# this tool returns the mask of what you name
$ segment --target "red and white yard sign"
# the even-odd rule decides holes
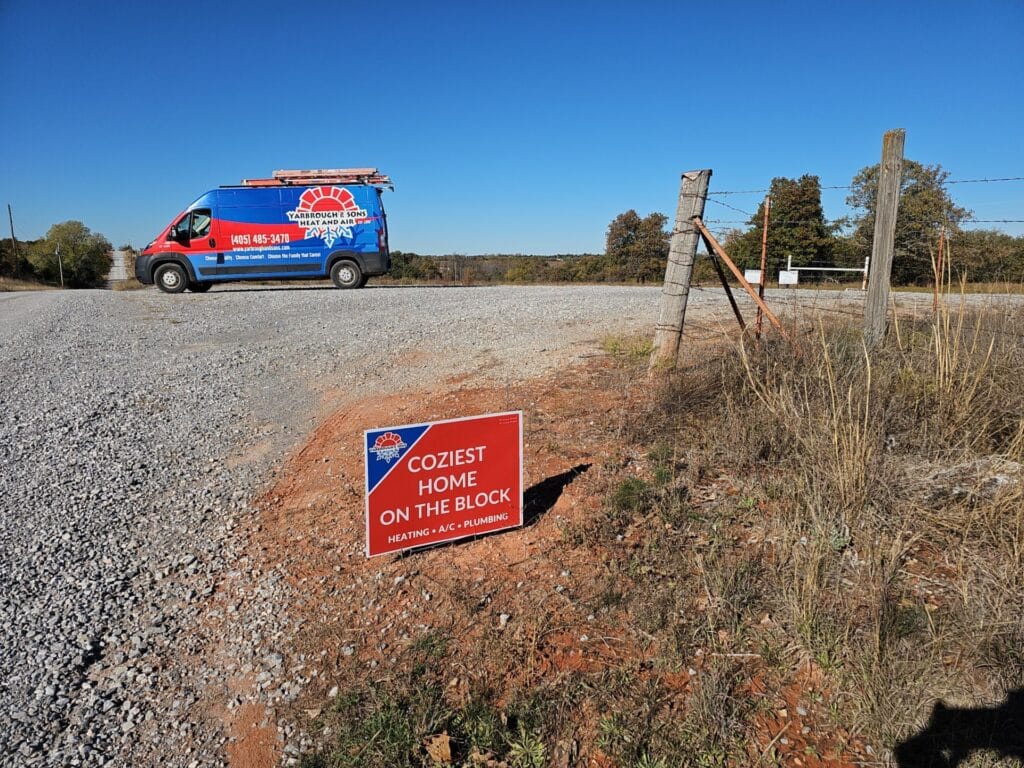
[[[366,553],[369,557],[490,532],[522,526],[522,412],[504,413],[365,431],[367,521]]]

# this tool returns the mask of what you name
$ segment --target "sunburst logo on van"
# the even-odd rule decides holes
[[[298,207],[287,212],[288,219],[304,229],[306,238],[321,238],[329,248],[341,237],[352,238],[352,227],[369,220],[366,210],[359,207],[350,191],[344,187],[320,186],[306,189],[300,197]]]

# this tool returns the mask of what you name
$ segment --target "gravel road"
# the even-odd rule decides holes
[[[200,605],[233,569],[233,531],[251,516],[249,501],[266,483],[267,473],[334,403],[352,397],[438,383],[450,375],[467,374],[504,380],[531,375],[593,350],[608,333],[652,328],[657,312],[658,288],[563,287],[385,288],[345,291],[317,287],[216,289],[205,295],[166,296],[151,289],[132,292],[91,291],[0,294],[0,693],[0,765],[222,765],[224,737],[190,716],[204,682],[173,671],[172,654],[203,649],[188,628],[196,625]],[[729,316],[719,292],[696,291],[688,315],[696,323]],[[859,303],[859,294],[801,294],[801,303]],[[258,638],[269,619],[250,614],[235,636]],[[281,658],[270,653],[262,665],[268,682]]]
[[[651,323],[658,297],[655,289],[601,288],[369,288],[359,291],[299,287],[287,289],[216,290],[204,295],[165,296],[151,289],[133,292],[87,291],[0,294],[0,703],[0,765],[129,765],[161,752],[164,765],[218,764],[221,752],[187,715],[199,691],[176,691],[163,679],[170,651],[191,641],[183,632],[194,620],[196,608],[228,566],[230,531],[248,512],[247,503],[270,467],[312,426],[330,400],[421,385],[463,372],[505,377],[529,375],[593,345],[604,333]],[[142,731],[168,743],[139,744]]]

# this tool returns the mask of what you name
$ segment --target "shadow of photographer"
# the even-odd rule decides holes
[[[943,702],[937,702],[924,730],[896,746],[893,753],[899,768],[957,768],[975,751],[992,751],[1001,759],[1015,759],[1024,765],[1024,688],[1010,691],[1004,703],[993,707],[971,708],[955,708],[946,706]]]

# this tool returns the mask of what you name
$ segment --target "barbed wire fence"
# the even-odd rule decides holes
[[[852,240],[859,250],[871,252],[873,237],[857,225],[857,220],[852,213],[841,217],[813,219],[790,219],[779,217],[777,209],[770,205],[766,216],[761,201],[757,201],[756,210],[750,210],[738,198],[744,195],[767,195],[773,190],[769,187],[750,189],[707,190],[702,201],[741,215],[742,219],[725,215],[697,218],[715,240],[727,240],[733,236],[761,230],[766,222],[769,231],[780,228],[822,226],[828,232]],[[926,235],[908,238],[904,234],[891,250],[897,254],[900,270],[906,270],[908,264],[930,274],[934,273],[936,299],[945,273],[941,262],[942,244],[948,230],[954,230],[964,225],[1024,224],[1024,218],[1004,218],[970,215],[951,222],[934,236]],[[844,291],[829,291],[834,297],[827,301],[821,301],[818,294],[810,298],[798,292],[773,295],[771,301],[787,310],[821,312],[855,318],[866,318],[863,302],[840,296]],[[687,337],[695,341],[703,341],[724,335],[729,324],[728,307],[723,307],[721,318],[713,317],[711,325],[687,324],[698,333],[688,332]],[[938,186],[1005,184],[1024,182],[1024,175],[947,179],[937,182]],[[659,347],[659,337],[663,339],[666,331],[672,332],[664,323],[664,304],[656,335],[652,366],[663,352]],[[677,212],[676,225],[671,232],[672,237],[692,233],[688,221]],[[818,190],[853,190],[854,184],[818,184]],[[690,284],[692,264],[687,279],[686,293],[718,290]],[[717,259],[706,239],[697,241],[712,260]],[[800,269],[814,270],[815,264],[805,264]],[[684,188],[680,189],[680,212],[682,208]],[[781,256],[776,252],[772,260],[778,263]],[[666,291],[671,282],[666,272]],[[896,209],[894,205],[892,214],[894,228]],[[888,266],[885,273],[885,283],[889,281]],[[939,253],[938,266],[936,262],[936,245]],[[677,332],[682,335],[682,319]],[[865,286],[867,282],[867,267],[865,267]],[[753,297],[746,307],[757,300]],[[723,284],[728,292],[726,281],[722,278]],[[897,191],[903,185],[897,182]],[[685,297],[682,310],[685,315]]]
[[[709,191],[706,201],[744,215],[746,219],[708,217],[703,219],[715,236],[724,237],[732,235],[744,228],[760,228],[761,217],[758,211],[750,211],[716,199],[716,196],[755,194],[767,194],[772,191],[769,187],[760,189]],[[855,220],[852,216],[816,219],[775,219],[776,211],[769,209],[769,225],[770,229],[821,225],[833,233],[840,232],[845,227],[851,227]],[[954,179],[940,182],[939,186],[966,184],[1024,182],[1024,176],[986,178]],[[972,216],[958,219],[956,225],[975,224],[1024,224],[1024,218],[981,218]],[[938,236],[937,232],[935,238],[901,239],[901,244],[934,245]],[[870,246],[870,240],[855,229],[843,235]],[[853,189],[853,185],[819,185],[820,190]],[[929,259],[922,259],[913,254],[905,253],[900,256],[919,260],[924,263],[930,263]]]

